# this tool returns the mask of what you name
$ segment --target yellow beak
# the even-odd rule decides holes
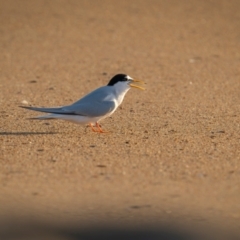
[[[141,86],[130,83],[129,85],[132,87],[137,88],[141,90],[145,90],[146,89]],[[134,79],[130,82],[136,82],[140,83],[145,84],[142,80],[136,80]]]

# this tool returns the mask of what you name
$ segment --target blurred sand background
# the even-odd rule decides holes
[[[79,1],[55,0],[49,1],[39,0],[1,1],[0,6],[0,202],[0,239],[14,239],[49,239],[100,239],[98,235],[91,238],[81,234],[84,229],[108,228],[129,229],[145,229],[151,233],[151,228],[159,232],[152,238],[148,237],[142,239],[160,239],[160,235],[170,228],[168,237],[175,231],[184,233],[170,239],[183,239],[190,232],[199,237],[198,233],[230,239],[240,236],[240,43],[240,2],[236,0],[169,0],[123,0]],[[117,73],[124,73],[147,82],[147,91],[130,90],[121,107],[112,116],[101,123],[112,134],[96,134],[83,126],[61,121],[30,121],[26,118],[37,116],[37,112],[28,111],[17,107],[24,104],[39,106],[56,106],[69,104],[95,88],[107,84],[110,78]],[[57,231],[73,228],[80,234],[61,234]],[[55,229],[50,235],[48,231],[41,231],[42,226]],[[106,239],[117,239],[121,234],[116,233],[115,238],[102,237]],[[37,230],[31,233],[34,225]],[[134,233],[132,239],[138,239]],[[36,238],[36,231],[41,234]]]

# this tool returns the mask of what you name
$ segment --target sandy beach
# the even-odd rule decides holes
[[[38,0],[6,1],[0,0],[0,7],[0,208],[0,239],[189,239],[189,235],[203,239],[237,239],[240,235],[240,20],[240,4],[238,0],[189,0],[140,0],[126,1],[108,0],[94,1],[54,0],[50,1]],[[95,88],[105,85],[116,73],[124,73],[147,83],[145,92],[131,88],[119,109],[110,117],[101,122],[104,129],[109,130],[111,134],[97,134],[85,126],[62,121],[32,121],[28,119],[42,114],[23,109],[18,106],[58,106],[71,104]],[[113,230],[113,238],[107,234]]]

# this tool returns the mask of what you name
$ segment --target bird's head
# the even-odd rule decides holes
[[[126,89],[126,90],[131,88],[132,87],[137,88],[141,90],[145,90],[145,88],[141,86],[136,84],[137,83],[144,84],[144,82],[143,81],[134,79],[129,76],[125,74],[117,74],[109,81],[108,86],[114,86],[120,88]]]

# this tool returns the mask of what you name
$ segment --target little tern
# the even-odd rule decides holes
[[[93,132],[105,133],[108,131],[104,131],[99,123],[103,119],[112,115],[122,102],[126,94],[131,87],[143,90],[145,89],[141,86],[134,83],[144,83],[143,81],[134,79],[127,75],[123,74],[117,74],[111,79],[107,85],[98,88],[86,95],[82,98],[70,105],[59,107],[43,108],[39,107],[21,106],[19,107],[25,108],[31,110],[42,112],[49,113],[48,115],[41,116],[33,118],[34,119],[46,120],[47,119],[60,119],[65,120],[79,124],[88,124],[91,128]]]

